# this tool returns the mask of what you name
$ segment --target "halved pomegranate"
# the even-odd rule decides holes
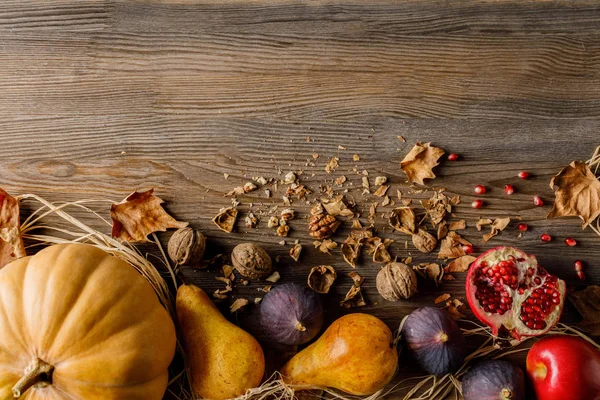
[[[565,282],[548,273],[539,265],[535,257],[513,247],[501,246],[490,250],[482,254],[471,264],[466,283],[467,299],[472,310],[479,320],[491,327],[494,336],[508,334],[519,340],[523,337],[540,335],[545,333],[557,323],[562,313],[566,291]]]

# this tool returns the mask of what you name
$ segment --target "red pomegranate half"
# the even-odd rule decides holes
[[[490,250],[479,256],[470,266],[466,284],[467,299],[472,310],[479,320],[491,327],[494,336],[507,334],[519,340],[523,337],[541,335],[550,330],[558,321],[562,312],[566,291],[565,282],[550,274],[539,265],[535,257],[513,247],[500,246]]]

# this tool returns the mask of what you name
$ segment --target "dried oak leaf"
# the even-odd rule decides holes
[[[20,232],[20,212],[19,201],[0,188],[0,268],[18,258],[26,256],[24,245]]]
[[[460,257],[459,257],[454,260],[447,265],[444,269],[445,273],[462,272],[468,271],[470,264],[477,258],[469,255],[465,255]]]
[[[219,212],[212,220],[220,229],[228,233],[232,232],[236,222],[237,221],[238,211],[237,209],[231,207],[225,208],[220,210]]]
[[[584,291],[575,292],[569,295],[569,299],[574,305],[583,318],[583,321],[578,324],[580,328],[588,332],[593,336],[600,336],[600,286],[595,285],[587,287]]]
[[[419,229],[416,233],[412,235],[412,241],[414,246],[420,251],[424,253],[428,253],[433,251],[437,245],[437,239],[432,235],[423,229]]]
[[[411,235],[415,233],[416,227],[415,217],[414,213],[412,209],[408,207],[400,207],[392,210],[392,214],[389,219],[389,225],[398,231],[406,234]]]
[[[438,253],[438,258],[440,259],[455,258],[460,257],[466,255],[466,254],[462,247],[464,245],[473,245],[459,234],[454,231],[449,231],[448,234],[441,243],[439,252]]]
[[[400,165],[403,172],[407,175],[408,181],[419,184],[424,184],[424,179],[432,179],[436,177],[431,169],[439,164],[438,159],[445,153],[442,149],[430,146],[430,143],[422,144],[419,141],[404,158]]]
[[[421,204],[426,211],[434,227],[443,220],[447,214],[451,212],[451,206],[448,197],[441,193],[435,192],[433,196],[429,199],[425,200],[421,200]]]
[[[239,298],[235,300],[230,307],[230,312],[233,313],[241,309],[246,306],[249,302],[247,299],[241,298]]]
[[[546,218],[552,218],[568,216],[579,216],[582,220],[583,229],[600,215],[600,182],[586,164],[580,161],[573,161],[570,165],[564,168],[555,176],[550,180],[550,186],[555,192],[555,199],[554,206]]]
[[[154,188],[144,192],[139,192],[135,191],[122,201],[111,206],[110,214],[113,221],[112,236],[127,242],[144,242],[148,241],[147,236],[152,233],[159,231],[165,231],[169,228],[174,228],[179,229],[187,226],[189,223],[178,221],[170,216],[162,207],[163,200],[153,194]]]
[[[313,267],[310,272],[308,278],[308,286],[313,290],[318,293],[324,294],[328,293],[335,280],[337,276],[335,270],[332,266],[326,265],[320,265],[322,266]]]
[[[412,267],[420,276],[426,279],[434,281],[438,285],[442,280],[444,276],[444,270],[439,264],[435,263],[423,263]]]
[[[495,236],[500,232],[506,228],[510,221],[510,217],[506,217],[504,218],[497,218],[491,225],[491,232],[483,236],[482,242],[484,243],[488,241]]]

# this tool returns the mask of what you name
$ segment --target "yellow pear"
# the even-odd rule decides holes
[[[294,356],[280,371],[285,382],[289,384],[323,386],[334,388],[353,395],[371,395],[384,387],[392,378],[397,368],[398,362],[398,355],[394,345],[392,332],[383,321],[371,315],[359,313],[345,315],[333,322],[318,340]]]
[[[195,285],[182,285],[178,290],[176,300],[176,307],[183,345],[191,375],[193,389],[204,399],[219,400],[233,398],[244,394],[246,390],[260,385],[264,373],[265,363],[263,350],[254,337],[225,318],[204,291]]]

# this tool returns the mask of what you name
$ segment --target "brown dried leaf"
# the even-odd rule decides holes
[[[366,305],[360,286],[353,285],[347,293],[344,299],[340,303],[341,306],[345,308],[361,307]]]
[[[437,304],[443,302],[444,302],[449,299],[450,299],[451,295],[451,294],[446,293],[439,296],[434,299],[434,303]]]
[[[392,210],[392,214],[389,219],[389,225],[396,230],[406,234],[411,235],[415,232],[416,226],[414,213],[412,209],[407,207],[400,207]]]
[[[477,221],[476,226],[477,230],[480,231],[482,230],[482,227],[488,225],[492,224],[492,220],[487,218],[485,219],[481,218]]]
[[[446,221],[442,221],[438,226],[437,235],[437,239],[440,240],[441,240],[447,236],[449,229],[447,224]]]
[[[339,165],[339,158],[337,157],[332,157],[328,162],[325,167],[325,171],[328,173],[335,171],[335,170]]]
[[[454,231],[449,231],[448,234],[441,243],[440,248],[438,255],[438,259],[455,258],[466,255],[465,251],[463,250],[462,245],[471,245],[471,243],[465,239],[459,234]]]
[[[454,260],[447,265],[444,269],[446,273],[463,272],[467,271],[470,265],[470,264],[477,258],[469,255],[466,255],[459,257]]]
[[[179,229],[187,226],[189,223],[178,221],[170,216],[162,207],[163,200],[153,194],[154,188],[144,192],[134,192],[127,197],[122,202],[111,205],[110,215],[113,221],[112,236],[127,242],[148,242],[147,236],[158,231],[165,231],[169,228],[174,228]]]
[[[388,185],[382,185],[377,188],[377,189],[373,194],[376,196],[381,197],[385,196],[385,195],[388,190],[390,186]]]
[[[444,270],[439,264],[435,263],[424,263],[412,267],[416,272],[424,278],[430,280],[435,281],[436,285],[442,281],[444,274]]]
[[[242,298],[239,298],[235,300],[230,307],[230,312],[233,313],[239,310],[240,310],[248,304],[250,302],[246,299]]]
[[[313,290],[318,293],[324,294],[328,293],[335,280],[337,276],[335,270],[332,266],[326,265],[323,265],[312,268],[308,277],[308,286]]]
[[[451,230],[462,230],[466,229],[466,221],[464,220],[458,220],[460,221],[455,221],[450,223],[448,229]]]
[[[16,259],[26,256],[26,254],[20,230],[20,212],[19,201],[0,188],[0,268]]]
[[[408,181],[413,183],[424,184],[424,179],[432,179],[436,177],[432,170],[432,168],[438,165],[438,159],[445,153],[442,149],[430,146],[430,143],[422,144],[419,141],[404,158],[401,162],[401,170],[407,175]]]
[[[412,241],[414,246],[420,251],[424,253],[428,253],[433,251],[437,245],[437,239],[432,235],[423,229],[419,229],[416,234],[412,234]]]
[[[600,336],[600,286],[595,285],[587,287],[584,291],[575,292],[569,295],[569,299],[574,305],[583,318],[583,321],[578,324],[580,328],[588,332],[593,336]]]
[[[586,164],[580,161],[574,161],[566,167],[550,180],[550,186],[555,192],[555,199],[554,206],[546,218],[552,218],[568,216],[579,216],[582,220],[582,227],[585,228],[600,215],[600,182]]]
[[[483,236],[482,242],[484,243],[488,241],[495,236],[500,232],[506,228],[510,221],[510,217],[506,217],[504,218],[499,218],[495,220],[494,221],[491,225],[491,232]]]

